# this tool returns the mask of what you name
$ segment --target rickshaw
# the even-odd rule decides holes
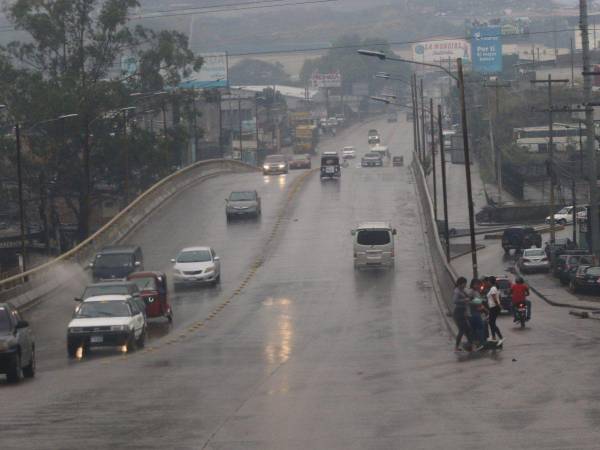
[[[341,177],[341,173],[340,162],[337,152],[325,152],[322,154],[321,161],[320,176],[321,180],[328,178],[332,179]]]
[[[145,272],[136,272],[129,275],[127,280],[136,284],[140,291],[140,295],[146,306],[146,314],[148,318],[161,317],[165,317],[172,323],[172,309],[168,301],[167,280],[166,276],[163,272],[153,271],[147,271]]]

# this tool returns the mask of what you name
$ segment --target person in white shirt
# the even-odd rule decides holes
[[[496,323],[497,318],[501,311],[501,306],[498,288],[497,287],[496,278],[492,276],[488,278],[488,281],[491,286],[487,294],[487,300],[489,311],[489,325],[492,337],[491,340],[496,342],[496,336],[498,336],[497,345],[501,345],[503,341],[503,337],[501,332]]]

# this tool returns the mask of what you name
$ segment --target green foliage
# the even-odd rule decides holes
[[[282,64],[278,62],[274,63],[270,63],[265,61],[254,59],[244,59],[231,67],[229,71],[230,82],[235,85],[261,85],[290,84],[290,76],[285,71]]]

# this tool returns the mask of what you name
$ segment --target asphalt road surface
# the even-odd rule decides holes
[[[173,296],[174,324],[152,323],[146,349],[125,355],[112,350],[94,352],[80,361],[68,361],[65,351],[65,328],[81,285],[77,283],[27,312],[38,338],[39,370],[36,378],[17,385],[0,384],[0,448],[36,449],[125,448],[154,449],[363,449],[598,448],[600,418],[596,322],[575,321],[551,309],[534,311],[535,321],[494,358],[486,354],[459,362],[453,353],[451,339],[433,296],[415,193],[408,167],[359,168],[355,162],[343,170],[342,180],[322,182],[313,173],[293,195],[289,195],[304,171],[266,178],[259,174],[234,175],[213,179],[185,192],[155,214],[130,240],[143,246],[147,269],[169,269],[169,260],[183,245],[204,244],[213,246],[222,259],[223,279],[220,288],[201,287],[178,292]],[[398,229],[395,269],[387,271],[354,271],[350,230],[360,220],[387,219]],[[401,122],[389,124],[382,120],[359,125],[323,142],[320,150],[334,150],[353,144],[360,154],[365,153],[368,128],[378,127],[392,154],[410,159],[412,125]],[[230,190],[255,187],[263,197],[262,220],[225,223],[224,200]]]

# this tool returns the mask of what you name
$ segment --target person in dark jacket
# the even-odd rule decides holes
[[[466,290],[467,280],[463,277],[459,277],[456,282],[452,297],[453,311],[453,317],[458,329],[458,331],[455,342],[455,351],[462,351],[460,346],[463,336],[467,337],[469,351],[472,351],[472,336],[468,318],[468,306],[471,299]]]

